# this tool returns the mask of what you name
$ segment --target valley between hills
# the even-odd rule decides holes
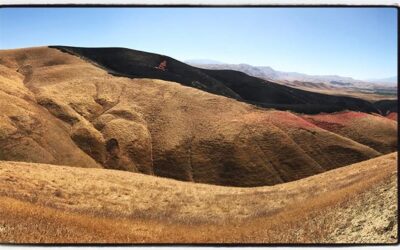
[[[166,56],[120,48],[83,48],[60,46],[51,46],[0,51],[0,239],[3,243],[394,243],[398,242],[397,227],[397,99],[365,94],[340,95],[296,88],[231,70],[213,70],[194,67]]]

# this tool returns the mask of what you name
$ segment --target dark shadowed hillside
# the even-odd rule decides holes
[[[224,83],[217,80],[202,72],[202,70],[180,62],[170,57],[146,52],[122,48],[84,48],[60,46],[50,46],[75,55],[88,59],[96,64],[101,66],[111,72],[112,74],[138,78],[146,78],[166,80],[180,83],[186,86],[194,87],[212,93],[234,98],[241,100],[240,96],[228,88]],[[159,66],[165,61],[164,68]]]
[[[318,120],[308,120],[296,113],[259,108],[249,104],[170,81],[155,79],[116,77],[95,63],[56,49],[41,47],[35,48],[0,51],[0,160],[32,162],[74,166],[114,169],[172,178],[185,181],[232,186],[252,186],[271,185],[292,181],[340,167],[379,156],[383,153],[394,151],[396,147],[397,123],[385,117],[346,110],[346,117],[355,118],[338,125],[346,127],[338,130],[326,126]],[[160,63],[160,73],[168,67],[168,63]],[[332,119],[343,119],[341,113],[332,115]],[[293,94],[292,100],[300,98]],[[244,79],[253,79],[241,74]],[[281,91],[283,98],[288,93]]]
[[[144,78],[159,79],[177,82],[182,84],[212,93],[232,98],[259,106],[269,108],[312,114],[324,112],[335,112],[345,110],[359,111],[371,113],[384,113],[392,109],[392,105],[376,105],[368,101],[357,98],[343,96],[322,94],[289,87],[248,75],[238,71],[226,70],[209,70],[196,68],[166,56],[134,50],[122,48],[82,48],[62,46],[51,46],[61,50],[84,58],[104,68],[114,75],[118,75],[127,76],[133,78]]]
[[[377,108],[383,113],[380,114],[385,115],[386,115],[392,112],[398,113],[398,104],[397,100],[381,100],[374,103]]]
[[[254,77],[249,76],[241,72],[229,70],[204,70],[208,74],[224,83],[235,92],[240,94],[241,97],[248,102],[259,106],[283,110],[291,110],[296,112],[305,113],[335,112],[341,110],[350,110],[366,112],[379,112],[375,106],[371,103],[361,99],[343,96],[339,96],[322,94],[289,87],[278,84]]]

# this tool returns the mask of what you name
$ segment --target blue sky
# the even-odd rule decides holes
[[[350,76],[358,79],[381,78],[397,75],[397,10],[393,8],[13,8],[0,8],[0,49],[4,49],[50,45],[62,45],[96,47],[125,47],[168,55],[180,60],[195,59],[211,59],[229,63],[246,63],[259,66],[270,66],[277,70],[299,72],[309,74]]]

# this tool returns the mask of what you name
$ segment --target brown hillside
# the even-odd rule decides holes
[[[257,108],[251,105],[172,82],[148,79],[132,79],[110,75],[101,68],[72,55],[51,48],[42,47],[27,49],[0,51],[0,67],[2,71],[0,85],[1,102],[0,145],[0,159],[88,167],[100,167],[132,171],[190,181],[233,186],[251,186],[270,185],[295,180],[349,164],[379,156],[381,152],[395,151],[391,146],[396,139],[397,129],[388,119],[374,119],[374,126],[369,126],[370,119],[359,119],[357,123],[366,135],[377,126],[384,131],[373,144],[318,126],[312,124],[295,114]]]
[[[389,113],[386,117],[393,120],[397,122],[398,120],[398,113],[396,112],[393,112]]]
[[[8,162],[0,162],[0,217],[0,242],[105,242],[109,243],[118,242],[174,242],[204,242],[277,243],[344,242],[383,243],[396,242],[397,236],[397,171],[396,167],[397,153],[387,155],[296,181],[269,187],[243,188],[225,187],[184,182],[140,174],[104,169],[75,168],[43,164]]]
[[[395,151],[397,148],[397,137],[396,133],[397,129],[397,122],[378,115],[369,115],[359,112],[352,112],[341,112],[333,114],[322,114],[311,116],[306,115],[302,117],[314,124],[324,129],[341,135],[368,146],[383,154]]]
[[[0,64],[0,159],[5,160],[14,160],[30,162],[37,162],[95,167],[100,167],[95,161],[77,147],[71,138],[69,128],[62,122],[53,116],[44,108],[37,103],[35,95],[24,86],[23,80],[23,76],[11,69]]]

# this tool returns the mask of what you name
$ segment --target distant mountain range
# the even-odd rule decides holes
[[[208,59],[194,59],[190,60],[186,60],[185,63],[190,64],[226,64],[224,63],[219,61]]]
[[[268,66],[254,66],[247,64],[227,64],[214,61],[214,63],[209,63],[213,61],[203,59],[201,60],[189,60],[185,62],[193,66],[206,69],[224,70],[233,70],[240,71],[249,75],[252,76],[268,80],[284,82],[286,81],[291,82],[298,81],[302,82],[321,83],[328,84],[332,87],[343,87],[347,86],[369,88],[378,85],[388,85],[393,86],[397,85],[397,77],[393,77],[384,79],[375,79],[367,81],[358,80],[353,78],[334,75],[310,75],[294,72],[288,72],[278,71]]]
[[[397,76],[394,76],[386,78],[382,78],[370,79],[366,80],[367,82],[378,83],[390,85],[397,85],[398,81],[398,80]]]

